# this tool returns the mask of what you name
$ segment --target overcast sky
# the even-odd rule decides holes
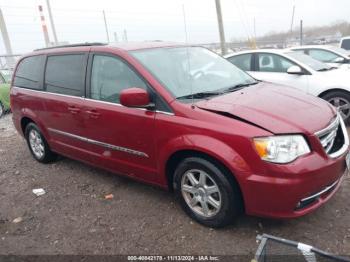
[[[106,42],[107,38],[103,20],[102,9],[106,12],[110,40],[114,42],[114,32],[116,32],[120,42],[123,38],[123,33],[126,29],[128,41],[159,40],[185,42],[183,5],[185,9],[189,42],[198,43],[218,42],[219,40],[214,0],[100,0],[96,1],[84,0],[50,0],[58,38],[59,41],[77,42],[94,41]],[[227,41],[234,38],[246,38],[254,34],[254,17],[256,22],[256,34],[259,36],[272,31],[284,31],[290,28],[293,4],[296,6],[294,25],[298,24],[300,19],[304,20],[304,26],[326,25],[339,20],[350,20],[350,0],[221,0],[226,37]],[[13,52],[18,53],[27,52],[45,45],[39,17],[38,5],[42,4],[46,11],[46,0],[0,0],[0,4],[8,29],[12,46]],[[50,34],[50,40],[54,41],[47,12],[45,12]],[[3,42],[1,37],[0,54],[5,53]]]

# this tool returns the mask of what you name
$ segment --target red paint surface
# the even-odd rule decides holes
[[[254,215],[285,218],[296,217],[310,212],[328,200],[336,191],[319,199],[316,203],[301,211],[294,210],[299,200],[321,190],[341,177],[345,168],[344,156],[333,160],[327,156],[314,132],[326,127],[336,113],[326,102],[290,89],[267,83],[262,83],[232,93],[196,103],[194,107],[189,104],[180,103],[136,60],[127,51],[139,48],[153,48],[156,43],[149,46],[143,44],[138,47],[134,45],[127,48],[105,46],[64,48],[39,51],[36,54],[43,54],[78,51],[82,52],[102,52],[116,55],[126,60],[150,85],[163,99],[173,111],[173,115],[142,109],[133,108],[76,97],[70,97],[14,87],[11,88],[11,103],[14,123],[18,131],[22,134],[21,121],[25,116],[35,122],[44,134],[52,150],[77,160],[152,184],[167,188],[166,164],[172,155],[182,150],[191,150],[204,153],[218,160],[229,169],[239,185],[243,195],[246,213]],[[252,144],[252,137],[291,133],[303,134],[310,145],[312,152],[289,164],[281,165],[264,162],[259,158]],[[143,157],[120,151],[111,150],[51,132],[49,127],[105,143],[143,152],[149,157]],[[126,92],[138,93],[134,89]]]

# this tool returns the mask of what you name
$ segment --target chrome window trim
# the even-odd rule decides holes
[[[13,88],[16,88],[21,90],[23,89],[36,92],[39,93],[46,94],[50,94],[65,97],[76,98],[91,101],[101,103],[118,106],[122,107],[126,107],[119,103],[115,103],[104,101],[88,98],[84,97],[68,95],[56,93],[40,90],[38,90],[13,86]],[[160,113],[173,116],[176,114],[169,112],[159,110],[156,110],[152,112]],[[146,111],[151,111],[144,108],[138,108],[134,107],[136,108],[131,108],[134,109]],[[127,106],[126,108],[128,108]]]
[[[56,93],[51,92],[42,90],[37,90],[28,88],[24,88],[15,86],[12,87],[14,88],[18,88],[16,89],[23,90],[23,89],[26,90],[31,91],[43,94],[49,94],[65,97],[76,98],[81,99],[85,99],[85,97],[83,96],[75,96],[62,94]]]
[[[92,144],[107,148],[112,150],[117,151],[123,152],[135,155],[142,157],[148,158],[149,157],[146,153],[139,151],[131,149],[124,147],[114,145],[102,142],[84,137],[66,132],[51,128],[48,128],[49,131],[54,133],[62,135],[76,139],[80,141],[86,142]]]
[[[340,123],[340,127],[343,133],[344,139],[344,143],[342,147],[337,151],[333,153],[328,155],[331,158],[337,158],[339,157],[348,151],[349,145],[349,139],[347,131],[343,120],[339,113],[337,113],[336,119],[329,125],[325,128],[315,133],[316,136],[318,137],[323,135],[336,127],[336,125],[339,125]]]

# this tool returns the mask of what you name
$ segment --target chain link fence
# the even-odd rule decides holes
[[[343,257],[332,254],[319,249],[312,246],[281,238],[265,234],[261,235],[257,235],[257,239],[260,243],[254,259],[252,262],[294,262],[330,262],[335,261],[350,262],[350,257]]]
[[[0,55],[0,119],[2,118],[11,112],[10,107],[10,84],[12,76],[13,71],[17,61],[21,56],[22,55],[16,54],[14,55]]]

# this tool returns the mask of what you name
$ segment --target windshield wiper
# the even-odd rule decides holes
[[[329,71],[335,69],[337,69],[337,67],[332,67],[328,68],[324,68],[317,70],[318,72]]]
[[[228,88],[220,89],[216,91],[214,91],[200,92],[183,96],[178,97],[175,99],[193,99],[191,98],[198,99],[207,98],[213,96],[221,95],[226,93],[235,91],[251,85],[254,85],[262,81],[258,80],[254,81],[256,82],[248,83],[244,83],[238,84]]]
[[[243,83],[235,85],[231,87],[226,88],[221,91],[224,93],[236,91],[248,86],[254,85],[259,83],[261,81],[255,81],[257,82],[247,83]]]
[[[194,98],[195,99],[207,98],[213,96],[214,96],[222,94],[222,92],[213,91],[209,91],[207,92],[200,92],[196,93],[183,96],[178,97],[175,99],[190,99]]]

